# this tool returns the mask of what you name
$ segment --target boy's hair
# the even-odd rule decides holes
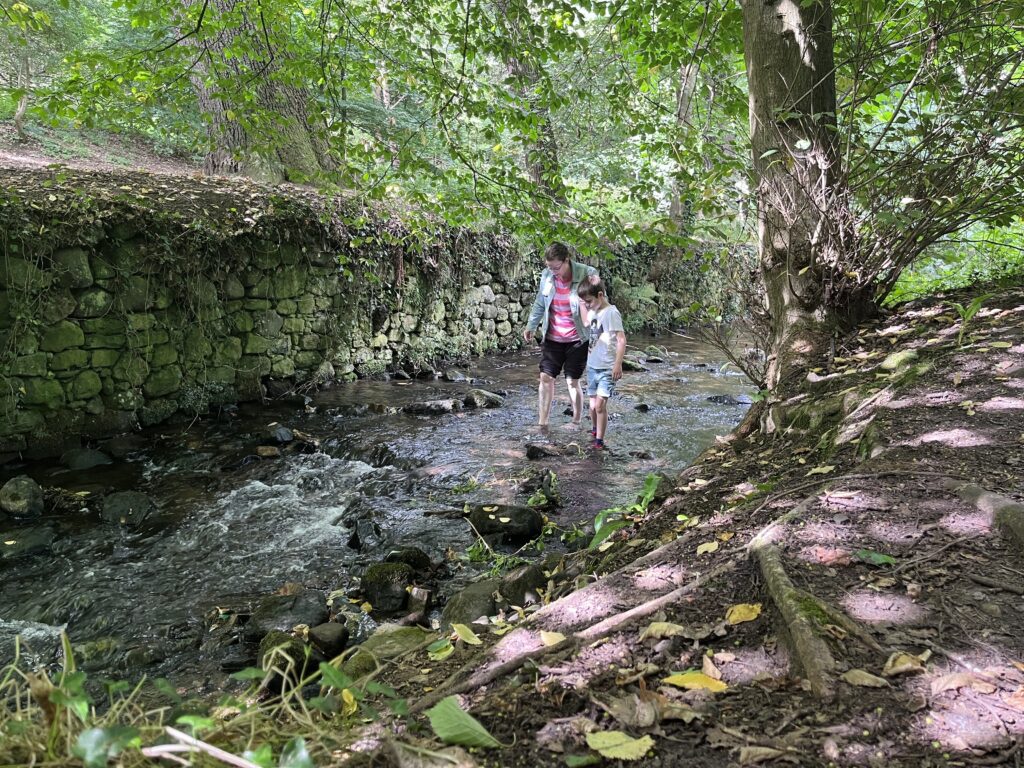
[[[568,246],[561,242],[556,241],[550,244],[545,250],[545,260],[550,261],[555,261],[564,262],[570,258],[570,252]]]
[[[592,275],[581,282],[577,290],[577,294],[582,298],[596,298],[598,294],[603,293],[607,294],[606,288],[602,280],[594,275]]]

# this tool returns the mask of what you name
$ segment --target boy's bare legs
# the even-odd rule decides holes
[[[538,425],[542,427],[547,427],[554,393],[554,378],[542,371],[540,374],[538,390]]]
[[[571,423],[566,425],[566,428],[578,428],[581,422],[583,395],[580,379],[566,378],[568,392],[573,414]]]
[[[592,416],[596,432],[595,436],[597,440],[603,440],[606,432],[607,424],[607,397],[598,396],[591,399]]]

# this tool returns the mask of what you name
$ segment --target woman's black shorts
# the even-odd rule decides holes
[[[542,343],[542,356],[539,365],[540,371],[554,378],[564,371],[565,377],[573,379],[581,379],[585,370],[588,353],[588,346],[585,341],[573,342],[561,342],[545,339]]]

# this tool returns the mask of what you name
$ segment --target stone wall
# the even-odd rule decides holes
[[[261,398],[266,388],[315,387],[329,382],[403,371],[413,375],[435,363],[517,346],[535,292],[539,258],[524,259],[512,238],[419,224],[414,238],[396,216],[328,206],[311,191],[284,194],[244,182],[43,171],[21,173],[0,198],[0,455],[55,455],[87,438],[124,432],[180,415],[190,418],[220,404]],[[637,272],[637,258],[621,262]],[[673,296],[675,305],[691,297]]]

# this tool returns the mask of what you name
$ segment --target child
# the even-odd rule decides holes
[[[581,282],[577,294],[588,310],[590,333],[590,348],[587,365],[588,392],[594,440],[592,446],[596,450],[603,450],[605,446],[604,440],[607,428],[607,402],[614,390],[615,384],[622,376],[622,365],[626,344],[626,339],[621,316],[617,308],[608,302],[603,282],[595,276]]]

